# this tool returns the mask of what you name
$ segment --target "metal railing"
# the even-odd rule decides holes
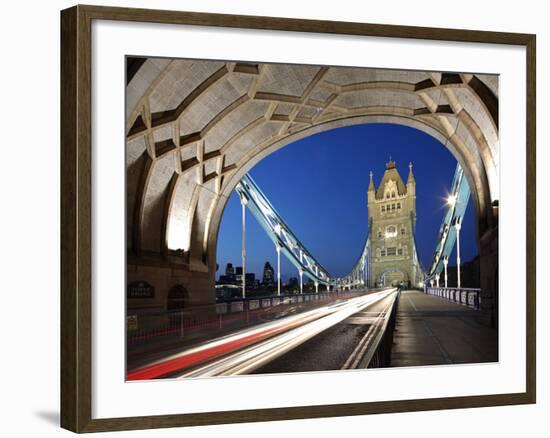
[[[395,298],[385,316],[379,331],[373,343],[372,352],[366,366],[369,368],[379,368],[389,366],[391,361],[391,355],[393,344],[393,338],[395,327],[397,312],[401,291],[396,293]]]
[[[479,310],[480,306],[480,289],[476,288],[462,288],[426,287],[424,291],[427,294],[435,296],[463,305]]]

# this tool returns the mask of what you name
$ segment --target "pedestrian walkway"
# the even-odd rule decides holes
[[[440,298],[416,291],[408,290],[402,292],[399,300],[390,366],[394,367],[428,365],[493,362],[498,360],[498,334],[496,329],[487,327],[478,322],[480,311]]]

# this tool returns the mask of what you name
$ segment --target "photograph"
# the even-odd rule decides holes
[[[499,362],[499,202],[500,196],[499,75],[480,72],[404,70],[370,67],[273,63],[261,61],[125,56],[125,150],[126,284],[125,299],[126,381],[203,378],[267,374],[337,372],[365,369],[483,364]]]

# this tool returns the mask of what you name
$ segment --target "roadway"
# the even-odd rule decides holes
[[[396,296],[395,288],[375,291],[356,297],[331,303],[279,319],[241,330],[226,336],[208,341],[163,358],[131,371],[127,375],[128,380],[137,380],[166,377],[179,378],[258,373],[274,373],[342,369],[359,365],[361,356],[372,339],[371,327],[380,325],[384,312]]]
[[[383,322],[383,318],[396,297],[394,293],[387,293],[382,299],[355,313],[283,355],[276,358],[267,364],[255,370],[253,374],[264,374],[319,371],[339,370],[366,366],[361,361],[368,347],[372,345],[371,330],[374,326]]]
[[[279,320],[321,307],[327,306],[329,302],[341,301],[352,296],[362,295],[367,292],[358,290],[346,296],[336,294],[327,299],[304,301],[296,303],[287,303],[255,310],[248,313],[240,313],[230,314],[236,318],[222,318],[223,324],[209,324],[198,329],[186,330],[183,337],[178,332],[163,336],[158,336],[138,342],[127,344],[127,354],[126,358],[128,370],[134,370],[166,358],[171,357],[191,348],[213,340],[231,335],[248,328],[255,327],[267,322]]]
[[[324,371],[367,367],[383,330],[393,304],[398,295],[395,289],[371,291],[353,298],[344,299],[311,308],[291,309],[276,319],[235,331],[229,334],[189,346],[132,370],[127,375],[128,380],[138,380],[160,378],[179,378]],[[498,360],[498,332],[478,323],[479,311],[436,297],[416,291],[403,291],[399,298],[389,367],[491,362]]]

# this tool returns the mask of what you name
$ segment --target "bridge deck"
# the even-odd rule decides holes
[[[497,330],[481,325],[477,320],[479,316],[479,311],[436,297],[416,291],[403,291],[399,301],[391,360],[391,367],[467,363],[493,362],[498,360],[498,337]]]

